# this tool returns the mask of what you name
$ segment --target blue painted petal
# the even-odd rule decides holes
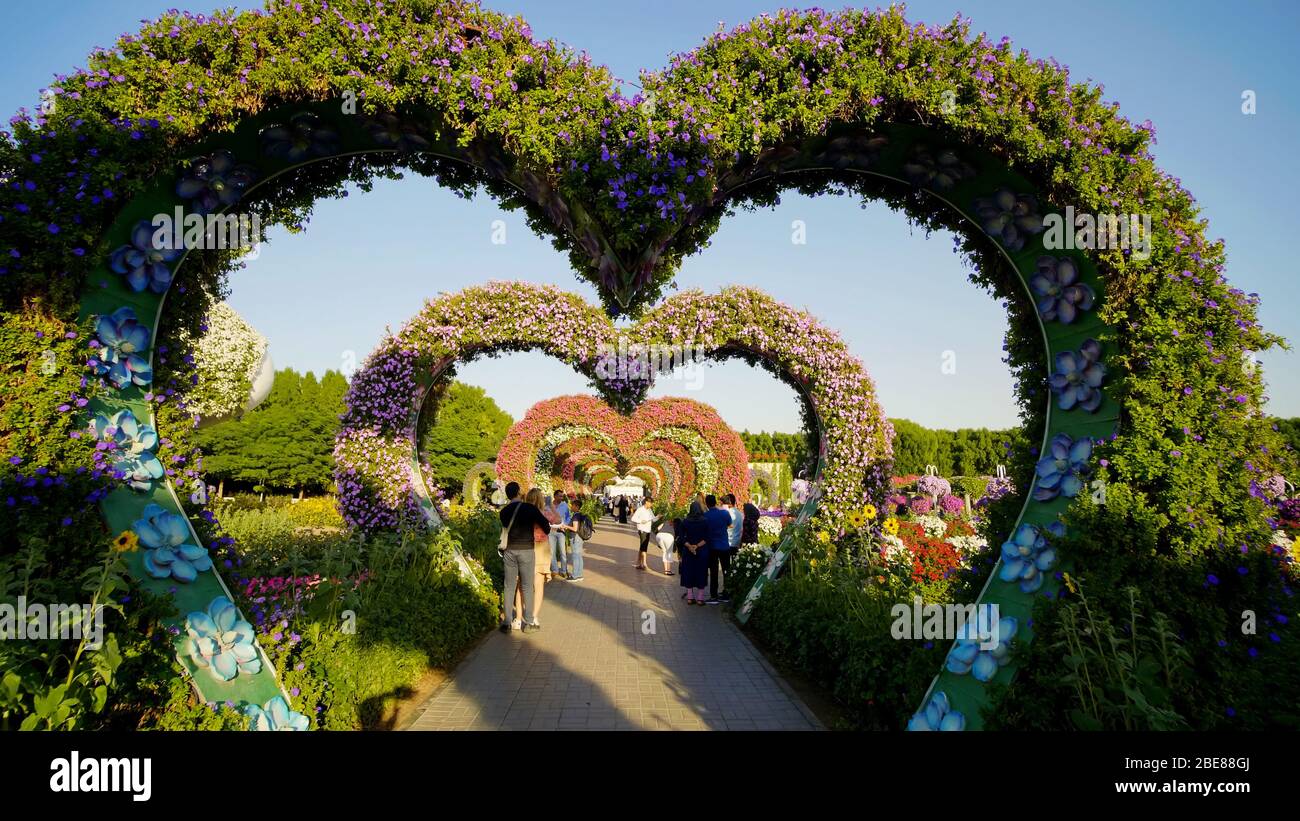
[[[178,546],[184,543],[190,534],[184,517],[176,514],[167,513],[159,523],[169,545]]]
[[[1069,451],[1069,459],[1072,464],[1079,464],[1085,462],[1091,457],[1093,444],[1090,438],[1084,437],[1074,442]]]
[[[1063,299],[1058,301],[1057,306],[1057,319],[1064,324],[1070,324],[1076,319],[1078,312],[1074,304],[1067,300]]]
[[[1060,483],[1059,492],[1063,495],[1069,498],[1075,498],[1083,488],[1083,482],[1076,474],[1070,474],[1063,479]]]
[[[941,714],[946,714],[950,709],[950,702],[945,692],[939,691],[932,696],[931,703],[935,705],[939,710]]]
[[[1078,279],[1079,271],[1073,260],[1069,258],[1059,258],[1056,262],[1056,270],[1059,282],[1064,286],[1070,286]]]
[[[924,713],[915,713],[909,721],[906,730],[915,732],[922,731],[932,731],[926,720]]]
[[[249,705],[245,713],[250,717],[249,731],[269,731],[272,729],[269,718],[263,710],[255,705]]]
[[[238,662],[233,654],[229,652],[222,652],[213,657],[211,664],[211,668],[218,677],[225,681],[229,681],[235,678],[238,674],[239,670],[239,666]]]
[[[149,278],[148,273],[143,266],[138,266],[130,269],[126,275],[126,282],[133,292],[142,292],[149,286]]]
[[[998,575],[999,579],[1006,582],[1010,582],[1018,580],[1021,576],[1023,572],[1025,562],[1017,558],[1008,560],[1004,555],[1004,561]]]
[[[1062,351],[1055,356],[1055,367],[1057,371],[1063,374],[1073,373],[1081,368],[1073,351]]]
[[[1097,339],[1089,338],[1083,342],[1080,348],[1080,352],[1089,364],[1095,363],[1099,362],[1101,354],[1101,346]]]
[[[289,728],[294,731],[307,731],[309,728],[309,720],[305,714],[293,712],[289,720]]]
[[[992,679],[997,672],[998,668],[998,664],[995,658],[989,653],[981,653],[976,659],[971,668],[971,675],[977,680],[985,683]]]
[[[276,696],[266,703],[266,709],[270,716],[274,725],[280,727],[287,725],[291,711],[283,696]]]
[[[1104,380],[1105,373],[1105,369],[1103,365],[1099,363],[1092,363],[1083,370],[1084,383],[1093,388],[1097,388],[1101,386]]]
[[[163,565],[161,566],[153,561],[152,556],[152,551],[143,553],[143,565],[147,573],[153,578],[159,579],[166,578],[171,574],[170,567]]]
[[[204,555],[190,561],[197,572],[204,572],[211,569],[213,566],[212,558],[205,553]]]
[[[1043,571],[1049,570],[1054,564],[1057,558],[1055,548],[1049,547],[1040,552],[1034,562],[1038,570]]]
[[[155,227],[147,220],[141,220],[132,231],[131,239],[131,243],[136,249],[145,250],[153,248],[153,236],[155,232]]]
[[[254,645],[247,643],[241,643],[233,646],[230,651],[241,664],[247,663],[257,657],[257,652]]]
[[[979,652],[978,645],[972,641],[960,641],[950,650],[949,658],[954,659],[966,664],[972,662]],[[973,632],[975,627],[969,621],[962,625],[963,628]]]
[[[1063,410],[1068,410],[1074,407],[1078,399],[1079,392],[1076,386],[1071,386],[1060,392],[1058,399],[1058,407]]]
[[[248,661],[239,663],[239,671],[245,673],[254,675],[260,672],[262,668],[262,663],[260,657],[256,657]]]
[[[177,558],[171,565],[171,576],[182,583],[191,583],[197,576],[197,570],[191,563],[181,558]]]
[[[942,718],[942,714],[932,702],[924,711],[925,720],[927,725],[932,728],[938,726]]]
[[[959,712],[950,712],[943,718],[939,728],[940,731],[952,732],[957,731],[964,731],[965,727],[965,719],[963,714]]]
[[[999,639],[1000,643],[1008,643],[1017,633],[1019,624],[1017,619],[1011,616],[1001,617],[998,624],[999,628]]]
[[[1031,578],[1020,581],[1019,586],[1020,590],[1025,593],[1033,593],[1040,589],[1045,581],[1045,577],[1042,573],[1038,573]]]

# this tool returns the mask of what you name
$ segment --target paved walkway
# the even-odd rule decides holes
[[[719,607],[687,606],[677,576],[663,576],[657,546],[651,549],[650,570],[638,571],[634,565],[638,541],[633,528],[606,518],[585,548],[585,580],[577,584],[558,579],[547,584],[539,619],[544,629],[532,634],[493,632],[460,664],[446,684],[428,700],[409,729],[660,729],[799,730],[822,729],[819,722]],[[646,630],[653,616],[653,633]]]

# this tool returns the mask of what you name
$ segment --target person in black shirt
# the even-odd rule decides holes
[[[540,527],[544,533],[550,533],[550,523],[537,507],[518,499],[520,488],[518,482],[510,482],[506,487],[506,494],[509,501],[500,511],[500,519],[503,529],[508,528],[507,545],[503,557],[505,574],[503,589],[503,601],[512,598],[516,585],[521,586],[523,602],[523,632],[528,633],[541,628],[534,616],[536,561],[534,550],[534,526]],[[504,605],[500,630],[507,633],[511,628],[508,605]]]

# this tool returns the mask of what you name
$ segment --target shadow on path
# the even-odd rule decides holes
[[[448,681],[424,705],[409,729],[778,729],[799,730],[822,729],[816,718],[718,607],[687,606],[677,576],[663,576],[657,548],[652,548],[648,571],[634,569],[638,540],[632,527],[604,519],[585,548],[585,582],[549,582],[539,619],[544,629],[534,634],[492,632],[451,674]]]

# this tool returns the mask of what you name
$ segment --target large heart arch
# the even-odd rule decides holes
[[[1221,244],[1208,242],[1191,195],[1152,162],[1150,125],[1132,125],[1060,67],[970,34],[962,20],[941,28],[908,24],[901,11],[781,12],[712,39],[645,82],[649,97],[629,100],[614,90],[609,73],[552,44],[534,42],[525,23],[452,0],[420,7],[349,0],[271,3],[265,12],[165,16],[54,85],[55,106],[13,120],[13,134],[1,142],[0,294],[16,328],[90,336],[107,346],[91,367],[104,383],[83,385],[79,367],[5,377],[9,395],[24,395],[22,430],[2,443],[9,461],[69,475],[78,467],[126,474],[129,488],[111,494],[102,506],[110,528],[131,528],[148,501],[182,514],[173,485],[187,491],[199,474],[186,449],[183,348],[164,357],[178,327],[195,332],[236,253],[158,250],[141,234],[140,222],[179,206],[191,213],[258,212],[268,221],[298,222],[316,198],[337,193],[341,185],[408,167],[460,190],[482,184],[505,202],[525,208],[535,229],[551,234],[613,313],[636,313],[655,301],[683,257],[700,250],[728,206],[764,202],[792,186],[816,192],[837,184],[883,199],[928,226],[954,228],[977,265],[976,280],[1007,300],[1013,323],[1008,350],[1027,416],[1046,453],[1036,494],[1007,525],[1051,526],[1096,465],[1086,457],[1093,441],[1107,439],[1107,480],[1132,486],[1170,519],[1162,539],[1195,556],[1248,539],[1264,527],[1264,512],[1245,481],[1225,483],[1216,477],[1247,474],[1275,447],[1260,409],[1262,379],[1242,358],[1277,342],[1256,323],[1256,299],[1227,285]],[[1068,206],[1084,211],[1154,215],[1149,258],[1121,250],[1045,252],[1043,220]],[[701,298],[688,296],[651,311],[641,324],[648,336],[686,333]],[[116,450],[111,471],[93,461],[66,410],[68,395],[86,400],[95,439]],[[825,475],[826,516],[876,486],[850,472]],[[983,688],[945,674],[942,684],[975,727]],[[225,588],[209,573],[177,596],[180,610],[199,609]],[[1011,583],[992,581],[984,594],[1024,620],[1029,602]],[[1108,370],[1104,392],[1078,390],[1079,375],[1103,359]],[[260,685],[213,696],[257,701],[270,689]],[[821,419],[827,455],[841,445],[833,419]],[[1044,375],[1065,386],[1056,408],[1044,394]],[[879,431],[866,426],[865,454],[880,458]],[[169,287],[184,262],[187,286]],[[229,71],[208,70],[220,54]],[[859,420],[880,418],[872,405]]]
[[[574,439],[595,438],[614,456],[623,455],[636,467],[636,458],[646,458],[656,443],[675,442],[686,450],[688,460],[693,464],[694,484],[688,487],[673,485],[680,502],[697,492],[724,494],[735,493],[740,500],[747,497],[746,467],[749,457],[739,436],[724,423],[712,407],[693,400],[675,397],[647,401],[625,416],[595,396],[562,396],[536,403],[509,431],[500,446],[497,463],[502,476],[526,487],[538,486],[548,491],[556,450]],[[666,476],[678,474],[681,469],[662,462],[656,465],[656,485],[663,485]]]
[[[584,436],[613,446],[617,440],[597,427],[554,423],[549,413],[563,405],[565,415],[608,420],[611,431],[620,425],[615,407],[629,412],[641,403],[646,384],[620,381],[611,357],[653,346],[682,348],[713,358],[741,358],[762,363],[797,387],[818,437],[821,502],[816,514],[827,526],[836,527],[866,501],[881,498],[887,485],[893,431],[878,405],[870,377],[839,336],[806,313],[781,304],[756,289],[728,288],[715,295],[684,291],[626,330],[617,329],[602,310],[554,287],[505,282],[473,287],[428,301],[420,312],[370,354],[353,378],[335,452],[340,507],[347,522],[363,530],[383,529],[437,517],[414,455],[415,433],[427,393],[449,366],[502,351],[538,350],[562,361],[588,377],[605,398],[562,397],[542,403],[512,430],[498,456],[499,475],[532,483],[541,441],[546,435],[547,474],[556,446]],[[743,444],[707,407],[686,399],[656,399],[652,423],[636,427],[635,446],[652,445],[667,438],[691,451],[691,431],[706,438],[715,455],[731,455],[719,463],[719,477],[729,492],[745,495],[748,485]],[[687,430],[688,436],[673,438],[673,430]]]

